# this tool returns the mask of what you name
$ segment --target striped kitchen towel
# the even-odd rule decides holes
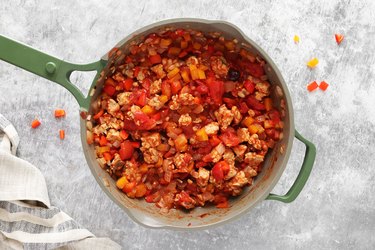
[[[9,121],[0,114],[0,249],[121,249],[119,245],[108,238],[97,238],[90,232],[82,227],[68,215],[56,207],[51,206],[44,177],[36,167],[29,163],[15,156],[19,140],[18,134]]]

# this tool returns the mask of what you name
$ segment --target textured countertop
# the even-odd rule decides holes
[[[372,248],[375,244],[375,160],[375,86],[374,82],[375,66],[375,28],[374,24],[375,6],[373,1],[226,1],[163,1],[159,0],[113,1],[90,0],[84,1],[56,1],[2,0],[0,6],[0,33],[23,42],[62,59],[79,63],[87,63],[98,59],[127,34],[143,26],[163,19],[181,17],[194,17],[226,20],[237,25],[266,51],[278,66],[286,81],[293,101],[296,129],[317,146],[317,159],[310,178],[300,196],[291,205],[273,201],[265,201],[235,222],[210,230],[187,232],[147,229],[135,223],[103,193],[89,171],[81,147],[79,127],[78,105],[68,91],[57,85],[6,63],[0,61],[0,112],[14,124],[20,134],[21,140],[18,155],[36,165],[45,175],[52,204],[61,208],[97,236],[108,236],[127,249],[283,249],[289,248],[320,249]],[[304,152],[303,144],[295,140],[289,163],[274,192],[282,193],[288,190],[300,169]],[[318,91],[308,93],[305,85],[314,80],[326,80],[330,85],[326,92]],[[73,77],[85,92],[91,84],[92,74],[77,74]],[[54,108],[63,108],[68,112],[65,119],[55,120],[53,113]],[[315,70],[308,70],[305,64],[313,56],[321,61]],[[44,123],[36,130],[30,129],[30,123],[36,116]],[[335,32],[345,34],[345,41],[338,47],[334,39]],[[61,142],[58,137],[59,128],[66,129],[66,139]],[[294,44],[293,37],[296,33],[302,39],[298,45]]]

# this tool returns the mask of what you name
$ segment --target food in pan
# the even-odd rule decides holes
[[[142,42],[130,44],[128,53],[123,60],[112,68],[111,74],[107,75],[102,91],[95,104],[96,111],[92,117],[93,124],[87,131],[88,144],[94,144],[98,163],[116,180],[116,184],[129,198],[142,198],[165,210],[173,208],[190,209],[212,203],[219,208],[228,208],[230,197],[239,195],[245,187],[250,185],[261,170],[265,155],[283,136],[283,112],[274,107],[270,94],[272,86],[264,71],[265,62],[260,58],[239,45],[236,40],[229,40],[217,33],[204,34],[196,30],[178,29],[171,29],[147,35]],[[111,53],[117,53],[115,48]]]

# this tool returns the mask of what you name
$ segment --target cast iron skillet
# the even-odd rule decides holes
[[[227,22],[188,18],[190,19],[175,19],[158,22],[142,28],[127,36],[115,46],[120,49],[109,59],[107,54],[97,61],[92,63],[82,65],[70,63],[56,58],[0,35],[0,59],[8,62],[61,85],[73,94],[80,107],[81,139],[86,159],[92,173],[105,193],[133,219],[142,225],[155,228],[192,229],[203,228],[228,222],[250,210],[259,202],[266,199],[280,201],[288,203],[296,199],[304,186],[310,174],[315,159],[316,149],[314,145],[302,137],[294,128],[293,109],[288,89],[278,69],[269,56],[237,27]],[[156,206],[139,199],[131,199],[116,188],[115,182],[99,165],[96,161],[94,147],[86,143],[86,119],[93,111],[92,105],[100,93],[106,75],[111,67],[120,62],[123,54],[128,52],[128,46],[131,41],[141,41],[147,34],[160,31],[168,28],[190,28],[206,32],[218,31],[228,38],[235,38],[248,50],[260,56],[266,61],[265,70],[269,79],[273,86],[272,97],[276,106],[280,106],[280,100],[284,99],[286,115],[284,122],[284,137],[266,157],[263,170],[255,180],[253,185],[245,189],[241,196],[231,199],[231,207],[226,209],[218,209],[213,206],[201,208],[196,208],[189,212],[172,209],[168,214],[162,214]],[[284,170],[290,154],[294,137],[295,137],[306,145],[305,157],[299,174],[289,191],[284,195],[269,194],[278,181]],[[97,71],[96,76],[93,81],[88,95],[84,96],[79,89],[70,82],[70,76],[73,71]]]

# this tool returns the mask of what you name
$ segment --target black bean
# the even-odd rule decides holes
[[[231,81],[237,81],[240,77],[240,73],[239,71],[232,68],[230,68],[227,74],[227,79]]]

